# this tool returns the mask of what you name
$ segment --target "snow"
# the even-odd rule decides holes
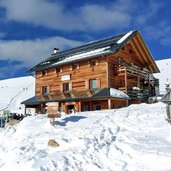
[[[131,35],[133,31],[129,31],[131,32],[126,33],[122,38],[117,41],[117,44],[120,44],[121,43]]]
[[[171,58],[170,58],[168,59],[167,59],[155,61],[158,67],[159,67],[160,73],[158,73],[154,74],[155,77],[159,79],[160,83],[159,81],[160,85],[160,90],[161,94],[164,94],[166,92],[165,89],[166,85],[165,84],[169,81],[170,85],[171,83],[171,73],[170,75],[171,71]],[[167,80],[168,78],[168,81]]]
[[[129,96],[121,91],[118,90],[113,88],[110,88],[110,94],[112,97],[125,98],[129,98]]]
[[[11,78],[13,79],[0,80],[0,102],[1,100],[0,107],[0,111],[2,111],[4,109],[8,109],[12,111],[12,112],[19,111],[19,108],[21,108],[22,113],[24,110],[24,106],[20,104],[23,101],[35,95],[35,81],[34,77],[30,76],[25,76],[27,77]]]
[[[53,64],[53,65],[60,64],[68,62],[73,61],[84,58],[89,57],[96,55],[103,55],[105,53],[110,52],[110,46],[106,46],[108,47],[101,48],[87,52],[86,52],[79,54],[68,57],[63,60]]]
[[[85,112],[68,115],[64,115],[56,121],[55,126],[52,126],[49,122],[47,115],[37,115],[28,117],[23,120],[17,125],[1,130],[0,135],[0,171],[7,171],[14,170],[21,171],[25,170],[32,171],[65,171],[63,170],[75,171],[79,170],[86,171],[109,171],[114,170],[118,171],[123,170],[135,170],[166,171],[171,169],[171,151],[170,126],[165,120],[166,116],[165,105],[162,103],[133,105],[126,108],[112,110],[100,111]],[[54,139],[59,143],[59,147],[54,148],[47,145],[49,139]]]

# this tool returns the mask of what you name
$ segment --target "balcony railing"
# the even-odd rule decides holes
[[[124,74],[127,73],[127,75],[131,75],[138,76],[145,78],[149,73],[150,75],[150,71],[148,69],[144,68],[134,65],[127,64],[124,64],[120,65],[117,72],[118,76],[126,75]]]

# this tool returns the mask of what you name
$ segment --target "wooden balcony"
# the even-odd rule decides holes
[[[117,74],[119,76],[124,76],[126,74],[128,76],[130,75],[138,77],[137,76],[144,78],[146,78],[146,77],[150,72],[148,69],[139,67],[135,65],[123,64],[124,65],[120,65],[118,69]]]
[[[139,97],[144,96],[143,93],[138,93],[138,94],[134,92],[134,94],[132,90],[133,87],[137,87],[143,90],[144,89],[143,85],[144,81],[148,76],[150,73],[150,71],[148,69],[144,68],[134,65],[127,64],[123,64],[119,66],[117,72],[118,80],[119,78],[125,81],[124,82],[124,83],[119,86],[118,89],[119,90],[125,93],[129,94],[129,96],[137,96],[135,97],[141,96]],[[123,78],[120,78],[121,77]]]

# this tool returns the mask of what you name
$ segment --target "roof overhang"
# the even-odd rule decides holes
[[[113,99],[128,100],[129,98],[129,96],[122,92],[113,88],[104,88],[102,89],[96,89],[79,91],[63,92],[62,92],[58,94],[50,94],[38,96],[35,96],[27,100],[22,102],[22,104],[29,105],[39,105],[43,103],[50,102],[67,102],[71,101],[88,100],[93,100],[110,98]]]
[[[131,45],[133,49],[137,55],[142,64],[148,68],[152,73],[156,73],[160,72],[158,67],[155,62],[155,61],[150,52],[141,35],[140,32],[137,32],[133,38],[132,36],[132,38],[129,42]]]

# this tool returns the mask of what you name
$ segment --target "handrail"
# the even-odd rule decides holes
[[[118,74],[120,72],[127,71],[129,73],[134,74],[141,75],[145,76],[151,72],[148,70],[148,69],[140,67],[135,65],[131,65],[127,63],[123,63],[125,64],[120,65],[118,69]]]

